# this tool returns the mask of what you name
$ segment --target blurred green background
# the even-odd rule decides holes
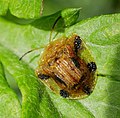
[[[61,10],[62,9],[72,7],[72,8],[76,7],[81,8],[80,17],[80,19],[85,19],[91,17],[100,15],[104,14],[108,14],[120,12],[120,0],[44,0],[44,6],[43,15],[48,15],[56,12],[57,11]]]

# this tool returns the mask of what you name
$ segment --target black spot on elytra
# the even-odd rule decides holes
[[[55,75],[54,77],[55,79],[56,80],[62,84],[65,84],[63,85],[67,86],[65,82],[59,77]]]
[[[43,74],[38,74],[38,78],[45,80],[49,78],[51,76]]]
[[[95,63],[96,62],[92,62],[88,63],[87,67],[88,67],[90,72],[92,72],[96,71],[97,67]]]
[[[83,83],[87,78],[86,79],[86,74],[82,75],[82,76],[79,81],[78,83],[73,85],[72,89],[77,89],[77,87],[81,87],[79,86],[83,84]]]
[[[84,85],[83,87],[83,91],[88,95],[90,95],[92,92],[91,88],[87,85]]]
[[[76,36],[74,42],[74,48],[76,53],[78,52],[78,48],[79,50],[82,42],[82,41],[79,36]]]
[[[87,74],[85,72],[84,76],[83,74],[79,81],[79,83],[83,83],[87,78]]]
[[[64,90],[60,90],[60,95],[65,98],[68,97],[69,97],[69,93],[68,92]]]
[[[77,59],[73,58],[71,58],[74,64],[77,68],[80,68],[80,64]]]

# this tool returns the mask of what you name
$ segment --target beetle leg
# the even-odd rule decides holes
[[[41,80],[45,80],[49,78],[51,76],[43,74],[39,73],[41,74],[38,74],[38,78],[43,79]]]
[[[69,93],[68,92],[64,90],[60,90],[60,95],[65,98],[68,97],[69,97]]]
[[[76,36],[74,42],[74,46],[76,54],[78,52],[78,48],[79,50],[80,48],[82,41],[79,36]]]
[[[92,72],[96,71],[97,67],[95,63],[96,62],[92,62],[88,63],[87,67],[88,67],[90,72]]]

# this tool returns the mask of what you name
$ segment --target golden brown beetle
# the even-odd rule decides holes
[[[40,80],[52,90],[56,93],[59,94],[65,98],[75,99],[79,99],[89,95],[91,94],[95,86],[96,80],[96,70],[97,68],[95,63],[85,44],[80,38],[78,35],[74,34],[72,36],[68,38],[64,38],[64,37],[51,42],[45,49],[40,59],[38,68],[36,70],[36,74]]]

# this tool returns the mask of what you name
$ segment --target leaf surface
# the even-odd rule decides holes
[[[36,18],[40,17],[41,13],[42,15],[43,5],[43,0],[29,0],[31,1],[25,0],[1,0],[0,3],[0,15],[6,15],[6,14],[8,11],[8,9],[11,13],[13,15],[20,18],[24,18],[27,19],[32,18]]]
[[[21,116],[21,106],[20,101],[19,101],[17,96],[13,90],[11,89],[6,80],[3,66],[1,62],[0,63],[0,117],[3,118],[9,118],[7,117],[12,118],[17,118],[15,117],[20,118]]]
[[[20,90],[22,94],[22,117],[33,117],[57,118],[61,117],[68,118],[81,118],[79,117],[88,118],[102,118],[100,117],[106,118],[110,117],[112,118],[116,117],[116,118],[120,116],[120,92],[119,88],[120,84],[120,58],[120,39],[119,41],[120,35],[120,14],[106,15],[97,17],[79,22],[78,23],[59,32],[58,31],[60,24],[62,25],[63,23],[62,21],[58,21],[58,23],[55,28],[52,34],[52,39],[53,37],[56,39],[63,36],[69,36],[73,34],[73,33],[77,33],[86,43],[91,53],[95,59],[97,65],[98,77],[98,81],[94,91],[88,98],[81,100],[68,100],[54,94],[37,79],[34,73],[35,68],[37,67],[37,63],[39,59],[38,55],[43,51],[42,47],[46,46],[49,42],[50,33],[52,25],[53,25],[55,20],[59,15],[55,14],[50,16],[43,17],[34,21],[30,24],[22,25],[12,22],[4,18],[0,18],[0,59],[4,66],[16,81]],[[30,50],[35,48],[41,47],[40,51],[33,52],[24,57],[22,61],[18,60],[21,55]]]

